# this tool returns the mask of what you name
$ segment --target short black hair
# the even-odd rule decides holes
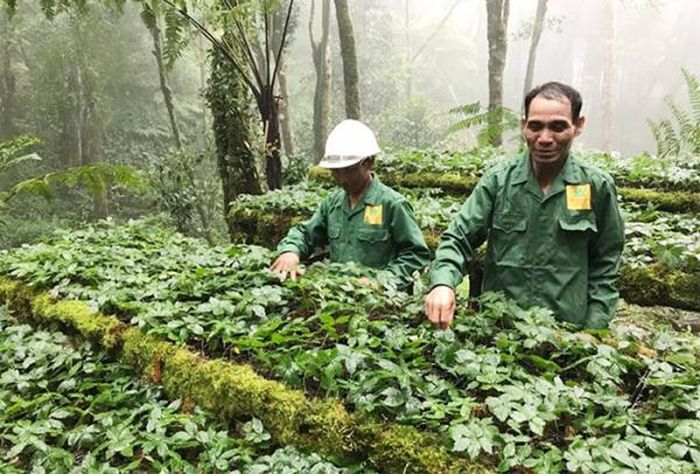
[[[580,93],[572,87],[558,82],[549,82],[533,88],[525,97],[524,110],[526,119],[528,116],[530,103],[535,97],[540,96],[546,99],[556,99],[567,98],[571,105],[572,122],[576,122],[579,118],[582,106],[582,99]]]

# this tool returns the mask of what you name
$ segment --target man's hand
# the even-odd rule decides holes
[[[445,329],[449,328],[453,320],[455,309],[455,294],[453,289],[447,286],[435,286],[428,294],[425,299],[425,312],[427,317],[434,326],[441,329]]]
[[[273,262],[269,269],[278,274],[279,279],[283,282],[289,274],[291,280],[295,281],[298,275],[300,276],[304,274],[304,269],[298,265],[300,265],[300,260],[298,255],[293,252],[284,252]]]

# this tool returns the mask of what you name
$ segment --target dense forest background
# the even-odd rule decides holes
[[[146,0],[134,2],[62,2],[6,1],[0,11],[0,171],[2,248],[18,245],[62,227],[104,217],[126,218],[158,213],[183,232],[203,237],[213,243],[227,240],[226,206],[241,193],[261,193],[297,179],[321,154],[325,137],[333,124],[346,117],[360,117],[375,130],[385,150],[417,147],[447,151],[499,145],[512,152],[519,147],[517,125],[524,90],[543,81],[557,80],[575,85],[583,94],[587,127],[578,146],[624,155],[661,154],[659,135],[674,133],[660,121],[680,114],[695,99],[686,90],[700,71],[700,58],[693,50],[700,41],[700,7],[693,0],[546,1],[470,0],[332,0],[193,2]]]

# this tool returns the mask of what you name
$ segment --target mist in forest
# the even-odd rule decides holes
[[[570,84],[581,92],[588,123],[578,143],[585,147],[619,152],[626,155],[655,151],[655,144],[646,119],[656,120],[671,115],[664,98],[671,95],[681,106],[688,102],[681,67],[697,75],[700,71],[700,55],[694,53],[700,43],[700,3],[692,0],[585,0],[550,0],[547,4],[545,26],[537,50],[533,85],[555,80]],[[431,123],[448,124],[458,118],[445,113],[451,108],[479,100],[484,105],[488,103],[488,51],[485,2],[472,0],[380,0],[355,0],[351,2],[356,26],[364,104],[368,122],[390,120],[382,116],[386,109],[410,102],[430,104]],[[504,105],[522,114],[523,85],[537,0],[510,1],[508,25],[508,46],[504,79]],[[305,82],[312,70],[308,35],[305,28],[295,39],[291,49],[295,72],[302,80],[299,88],[289,99],[296,103],[304,100]],[[309,1],[300,3],[302,26],[308,23]],[[342,114],[341,74],[336,81],[339,103],[335,113]]]
[[[177,230],[205,237],[210,243],[223,240],[234,230],[226,222],[227,206],[241,194],[257,194],[279,187],[322,156],[324,139],[334,124],[351,115],[371,125],[385,151],[415,148],[454,151],[501,145],[510,153],[519,147],[519,127],[528,63],[532,64],[532,86],[554,80],[570,84],[582,92],[587,127],[577,142],[579,148],[616,152],[626,156],[657,152],[657,144],[649,125],[688,108],[686,77],[700,77],[700,3],[694,0],[346,0],[295,0],[289,11],[290,0],[259,0],[233,13],[216,3],[191,6],[186,16],[170,10],[162,0],[130,2],[117,8],[110,2],[45,1],[3,2],[0,8],[0,157],[35,152],[20,166],[2,167],[0,190],[5,196],[26,180],[35,196],[16,197],[0,223],[8,229],[0,247],[17,245],[55,227],[114,215],[128,217],[160,212],[170,215]],[[104,165],[133,168],[147,181],[143,195],[111,190],[79,167]],[[502,37],[491,46],[491,56],[505,58],[502,76],[489,73],[488,7],[509,5],[501,22]],[[477,120],[491,110],[490,91],[501,90],[506,120],[498,126],[498,140],[483,140],[487,122]],[[355,90],[344,82],[352,58],[357,58]],[[58,182],[56,199],[46,202],[36,195],[49,196],[50,178]],[[354,55],[344,50],[341,38],[354,40]],[[85,191],[70,187],[81,179],[90,183]],[[264,83],[274,75],[274,89],[267,90]],[[51,174],[59,170],[73,170],[74,175]],[[122,172],[109,167],[110,180]],[[469,114],[452,110],[469,105]],[[478,126],[459,126],[466,118]],[[280,110],[269,116],[273,102]],[[283,36],[287,44],[277,56]],[[265,42],[266,20],[270,41]]]

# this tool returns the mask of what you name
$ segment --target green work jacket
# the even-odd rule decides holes
[[[424,268],[429,263],[430,253],[414,217],[412,208],[403,196],[383,184],[374,176],[368,189],[351,211],[349,204],[349,199],[345,191],[341,189],[331,193],[321,204],[319,208],[310,219],[293,227],[279,245],[277,249],[280,253],[290,251],[297,253],[302,260],[308,257],[315,248],[329,245],[331,262],[343,262],[354,261],[370,267],[388,270],[403,284],[409,281],[413,272]]]
[[[476,248],[488,240],[483,291],[501,291],[525,308],[536,305],[550,308],[558,319],[569,321],[588,328],[605,328],[616,308],[619,296],[616,286],[618,268],[624,241],[623,220],[618,207],[615,187],[609,175],[570,156],[553,182],[547,194],[543,194],[531,167],[529,153],[496,166],[485,173],[455,219],[443,235],[430,272],[431,286],[445,285],[452,288],[460,282],[470,263]]]

